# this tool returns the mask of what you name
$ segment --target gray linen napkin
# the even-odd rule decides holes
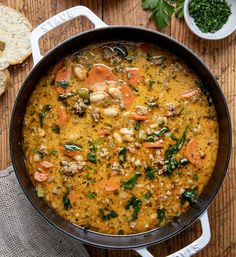
[[[12,168],[11,168],[2,173],[0,170],[0,257],[77,257],[89,257],[89,256],[84,246],[76,240],[68,237],[64,235],[55,228],[49,225],[31,205],[21,189],[16,178]]]

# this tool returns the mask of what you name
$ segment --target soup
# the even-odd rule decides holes
[[[51,208],[68,221],[84,228],[108,234],[132,234],[150,230],[167,224],[187,210],[191,204],[196,202],[212,174],[216,160],[218,148],[218,126],[216,112],[210,96],[204,84],[186,64],[171,53],[151,44],[127,42],[109,42],[88,46],[59,62],[46,73],[36,86],[29,100],[24,118],[23,135],[25,160],[28,172],[36,188],[38,196],[44,199]]]

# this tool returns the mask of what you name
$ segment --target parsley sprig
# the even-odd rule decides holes
[[[174,13],[177,18],[182,18],[183,16],[183,10],[184,0],[142,0],[142,8],[145,10],[149,10],[152,12],[150,18],[154,20],[155,23],[158,28],[163,29],[169,25],[171,18],[171,17]]]

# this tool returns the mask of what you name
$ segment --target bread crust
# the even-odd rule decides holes
[[[4,93],[10,84],[10,74],[8,70],[9,69],[4,69],[6,70],[0,70],[0,96]]]

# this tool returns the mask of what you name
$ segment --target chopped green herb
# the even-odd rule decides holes
[[[141,173],[140,172],[136,172],[133,176],[126,181],[127,182],[122,183],[121,187],[125,189],[132,189],[135,185],[139,176],[141,176]]]
[[[156,168],[148,166],[147,166],[145,170],[145,172],[147,176],[149,179],[153,179],[155,176],[156,170],[157,172]]]
[[[91,69],[93,65],[89,63],[85,65],[88,70],[90,70]]]
[[[89,161],[95,164],[97,163],[96,156],[94,152],[91,152],[87,154],[87,157],[88,161]]]
[[[148,136],[146,139],[147,142],[154,142],[155,140],[153,136]]]
[[[157,218],[162,221],[166,216],[166,214],[165,209],[157,209]]]
[[[154,84],[155,84],[155,80],[149,80],[149,88],[152,89]]]
[[[125,147],[123,148],[120,150],[119,149],[118,158],[119,164],[123,165],[126,161],[126,157],[127,159],[126,155],[127,151]]]
[[[132,79],[131,78],[131,73],[129,72],[128,71],[127,76],[128,80]]]
[[[59,80],[61,81],[57,81],[57,85],[55,86],[59,87],[59,86],[65,89],[69,86],[69,82],[66,80]]]
[[[169,132],[169,128],[167,127],[163,127],[162,129],[158,131],[155,131],[151,134],[154,136],[159,137],[163,136],[166,132]]]
[[[56,133],[56,134],[60,134],[60,126],[56,124],[53,124],[52,129],[52,131]]]
[[[90,190],[87,194],[87,196],[89,199],[93,199],[96,198],[97,195],[96,192],[92,192]]]
[[[200,30],[204,33],[214,33],[223,27],[223,26],[228,20],[228,19],[232,12],[231,13],[231,8],[229,4],[228,4],[226,0],[216,0],[212,1],[206,0],[191,0],[189,4],[189,14],[193,17],[194,21]]]
[[[128,201],[128,202],[125,207],[127,210],[131,208],[133,208],[133,213],[130,219],[131,221],[135,221],[133,220],[137,219],[139,211],[141,207],[142,203],[142,201],[134,196]]]
[[[68,194],[64,195],[62,200],[63,200],[64,209],[67,210],[68,210],[72,207],[70,201],[69,197],[68,199]]]
[[[184,193],[182,195],[182,203],[184,203],[186,201],[190,202],[188,203],[193,203],[197,202],[198,198],[198,192],[196,188],[192,189],[186,189]]]
[[[140,121],[136,121],[134,129],[137,130],[139,130],[141,126],[141,122]]]
[[[42,112],[41,113],[40,111],[39,116],[40,127],[43,127],[45,118],[46,118],[46,113]]]
[[[100,209],[100,214],[103,221],[107,221],[111,219],[109,218],[114,218],[118,217],[118,215],[114,210],[110,210],[106,208],[102,209]]]

